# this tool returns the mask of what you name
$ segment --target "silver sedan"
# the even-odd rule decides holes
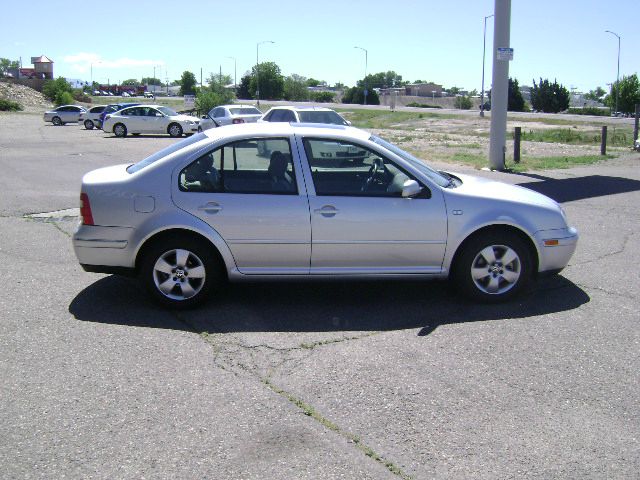
[[[262,111],[251,105],[238,105],[222,105],[211,109],[207,114],[202,116],[200,127],[201,131],[207,129],[225,125],[247,123],[256,123],[262,116]]]
[[[75,105],[64,105],[45,112],[43,118],[45,122],[51,122],[57,126],[63,125],[66,123],[78,123],[81,114],[86,113],[86,109],[83,107]]]
[[[86,271],[136,274],[158,302],[177,308],[194,306],[216,291],[223,281],[317,278],[393,278],[452,279],[466,296],[481,302],[507,301],[524,290],[537,275],[557,273],[566,266],[576,247],[578,235],[556,201],[530,190],[471,176],[436,171],[400,148],[374,135],[355,128],[301,125],[282,123],[259,123],[212,129],[183,140],[141,161],[94,170],[83,177],[81,192],[81,224],[72,239],[78,260]]]

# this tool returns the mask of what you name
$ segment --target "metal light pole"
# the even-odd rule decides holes
[[[504,170],[505,166],[507,113],[508,105],[508,81],[510,54],[510,38],[511,0],[494,0],[494,29],[493,54],[491,122],[490,147],[489,156],[491,168],[495,170]]]
[[[259,79],[259,45],[269,43],[273,44],[276,42],[268,40],[270,41],[262,41],[257,43],[256,48],[256,92],[257,104],[259,107],[260,103]]]
[[[237,71],[237,67],[236,58],[234,57],[228,56],[224,58],[233,59],[234,61],[234,89],[237,90],[237,77],[236,75]]]
[[[364,105],[367,105],[367,97],[368,91],[367,86],[367,82],[366,78],[367,78],[368,56],[368,52],[365,48],[357,46],[354,46],[354,48],[362,50],[365,52],[365,65],[364,86]]]
[[[614,35],[618,38],[618,49],[617,66],[616,97],[616,106],[615,110],[617,114],[618,110],[619,104],[618,102],[619,100],[619,96],[620,86],[619,81],[620,59],[620,46],[621,36],[616,33],[612,31],[606,30],[605,31],[606,33],[610,33]]]
[[[482,73],[482,77],[481,98],[480,113],[480,117],[484,117],[484,89],[485,69],[485,65],[486,43],[486,29],[487,19],[492,17],[496,14],[494,14],[484,17],[483,43],[483,50]]]

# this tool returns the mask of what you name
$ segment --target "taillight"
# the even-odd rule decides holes
[[[237,119],[233,119],[232,122],[234,124],[238,124],[245,123],[244,119],[236,118]]]
[[[85,193],[81,193],[80,198],[80,214],[82,218],[82,224],[87,225],[94,225],[91,208],[88,195]]]

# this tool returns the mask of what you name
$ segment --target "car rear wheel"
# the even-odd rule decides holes
[[[114,126],[113,131],[116,137],[125,137],[127,134],[127,130],[126,126],[120,123],[119,123]]]
[[[183,133],[182,127],[179,125],[174,123],[169,126],[168,131],[168,132],[170,136],[175,138],[177,137],[181,137]]]
[[[180,237],[154,245],[144,256],[141,271],[142,281],[155,300],[167,306],[180,309],[193,307],[203,302],[209,295],[214,288],[219,286],[223,278],[219,262],[211,252],[211,247],[207,247],[201,242],[188,237]]]
[[[90,130],[92,130],[94,127],[94,123],[90,120],[85,120],[84,123],[85,129]]]
[[[63,122],[62,122],[60,117],[56,116],[52,118],[52,122],[55,126],[59,126],[63,125]]]
[[[486,303],[497,303],[509,300],[524,290],[532,278],[533,265],[530,249],[521,238],[512,232],[495,230],[482,233],[472,238],[461,247],[463,249],[454,266],[453,273],[454,279],[457,285],[466,296],[474,300]]]

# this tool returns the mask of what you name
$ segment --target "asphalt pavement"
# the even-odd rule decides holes
[[[39,115],[4,114],[0,118],[0,254],[5,282],[0,301],[0,478],[85,478],[354,479],[637,478],[640,471],[640,354],[639,297],[640,283],[640,154],[634,153],[594,166],[519,174],[480,171],[474,173],[535,189],[560,201],[581,236],[576,254],[561,275],[539,281],[524,297],[503,306],[469,304],[442,282],[350,282],[229,285],[223,296],[194,311],[177,313],[157,308],[131,278],[84,273],[77,263],[69,239],[76,226],[81,175],[97,167],[136,161],[176,140],[160,136],[117,139],[100,131],[85,131],[73,123],[59,128],[44,124]]]

